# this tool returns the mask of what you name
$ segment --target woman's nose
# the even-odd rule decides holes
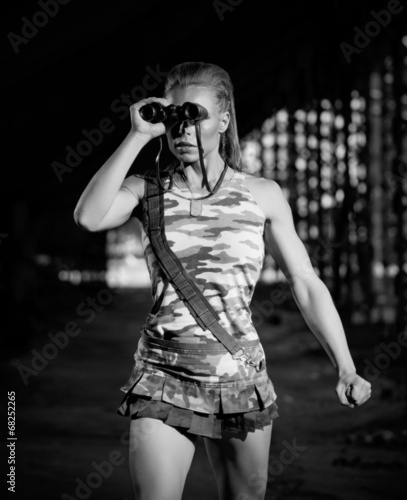
[[[187,125],[185,121],[180,121],[179,127],[179,131],[181,135],[182,134],[186,128]]]
[[[188,129],[190,125],[189,125],[188,121],[180,121],[178,127],[178,131],[179,135],[182,135],[186,133],[188,136],[189,134]]]
[[[191,125],[189,122],[184,120],[181,120],[177,122],[170,126],[170,132],[172,137],[180,137],[183,135],[191,136],[192,132]]]

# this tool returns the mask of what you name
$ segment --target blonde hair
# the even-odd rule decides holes
[[[224,133],[224,142],[220,139],[219,148],[219,152],[230,167],[236,170],[242,170],[241,163],[241,152],[237,129],[236,117],[232,82],[228,73],[220,67],[214,64],[199,62],[187,62],[176,65],[171,69],[166,78],[165,85],[164,96],[174,88],[181,88],[196,85],[207,87],[212,91],[221,112],[229,111],[230,117],[230,121],[227,129]]]

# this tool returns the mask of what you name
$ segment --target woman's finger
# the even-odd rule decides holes
[[[349,406],[353,407],[352,403],[350,402],[346,392],[347,386],[342,382],[340,382],[337,386],[336,390],[340,403],[345,406]]]
[[[359,406],[365,402],[370,398],[371,392],[371,387],[370,383],[360,378],[359,378],[350,386],[350,390],[349,394],[351,399],[355,404]]]

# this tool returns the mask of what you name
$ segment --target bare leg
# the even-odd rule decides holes
[[[140,418],[131,421],[130,428],[129,458],[131,479],[133,484],[136,500],[181,500],[181,498],[187,475],[191,465],[195,450],[196,436],[191,436],[163,423],[157,419],[147,418]]]
[[[272,428],[272,424],[263,429],[259,429],[254,432],[243,432],[239,434],[225,433],[221,439],[204,438],[206,448],[209,460],[217,482],[220,500],[263,500],[265,496],[267,483],[269,453]]]

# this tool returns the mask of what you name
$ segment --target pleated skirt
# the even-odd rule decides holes
[[[133,419],[145,417],[157,419],[172,427],[181,429],[191,434],[220,439],[225,433],[253,432],[271,424],[272,420],[278,416],[278,409],[273,385],[268,375],[265,360],[264,350],[259,340],[238,342],[245,348],[245,352],[255,360],[264,359],[263,368],[259,371],[242,360],[235,360],[231,355],[219,342],[189,343],[156,339],[143,332],[135,356],[135,364],[131,375],[126,385],[121,388],[125,395],[117,411],[118,415],[129,416]]]

